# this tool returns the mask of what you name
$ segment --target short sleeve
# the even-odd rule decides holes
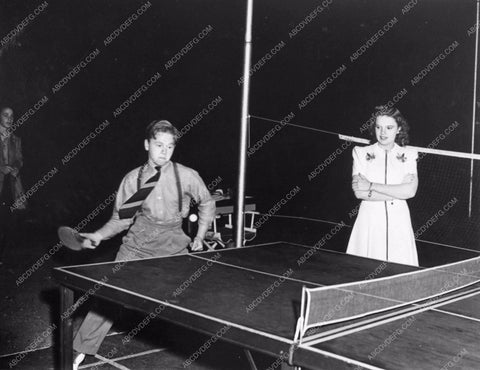
[[[362,162],[361,155],[361,148],[357,146],[356,145],[353,149],[352,153],[353,161],[352,176],[356,175],[361,174],[365,175],[366,171],[365,170],[365,164],[363,160]]]
[[[417,175],[417,166],[418,152],[415,150],[409,150],[407,154],[406,155],[406,163],[405,161],[406,166],[406,170],[407,174],[413,174]]]

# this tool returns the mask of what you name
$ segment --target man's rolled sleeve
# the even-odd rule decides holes
[[[199,227],[204,226],[208,227],[212,222],[215,216],[215,212],[216,208],[214,199],[212,198],[210,193],[203,181],[197,172],[193,170],[192,179],[192,184],[191,193],[194,197],[198,205],[199,220],[198,223]]]
[[[209,194],[209,199],[201,199],[199,205],[198,204],[199,216],[199,226],[205,226],[209,227],[213,220],[215,216],[215,208],[216,210],[215,202],[211,197]]]

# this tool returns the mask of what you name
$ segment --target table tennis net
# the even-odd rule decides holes
[[[453,292],[480,282],[480,257],[468,260],[383,278],[316,288],[305,288],[302,300],[301,337],[312,328],[356,319],[413,304],[420,302],[424,305],[434,304],[439,297],[448,293]]]

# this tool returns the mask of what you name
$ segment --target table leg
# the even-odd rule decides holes
[[[60,357],[61,369],[68,370],[72,370],[73,358],[73,325],[71,315],[63,315],[63,313],[67,312],[73,304],[74,294],[72,290],[66,287],[62,286],[61,289],[61,302],[60,333]]]
[[[288,363],[284,362],[282,362],[281,366],[281,370],[296,370],[301,368],[299,368],[294,366],[290,366]]]
[[[251,354],[250,350],[246,349],[244,349],[244,352],[250,365],[251,370],[257,370],[257,368],[254,360],[252,355]]]

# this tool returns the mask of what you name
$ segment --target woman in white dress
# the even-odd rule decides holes
[[[418,156],[417,151],[404,147],[408,142],[408,124],[397,108],[377,107],[375,123],[372,127],[372,133],[376,139],[377,143],[364,147],[353,147],[353,160],[352,187],[356,197],[362,200],[356,221],[352,231],[346,253],[382,260],[411,265],[418,266],[418,259],[414,235],[411,223],[410,214],[406,200],[415,196],[418,185],[416,162]]]

